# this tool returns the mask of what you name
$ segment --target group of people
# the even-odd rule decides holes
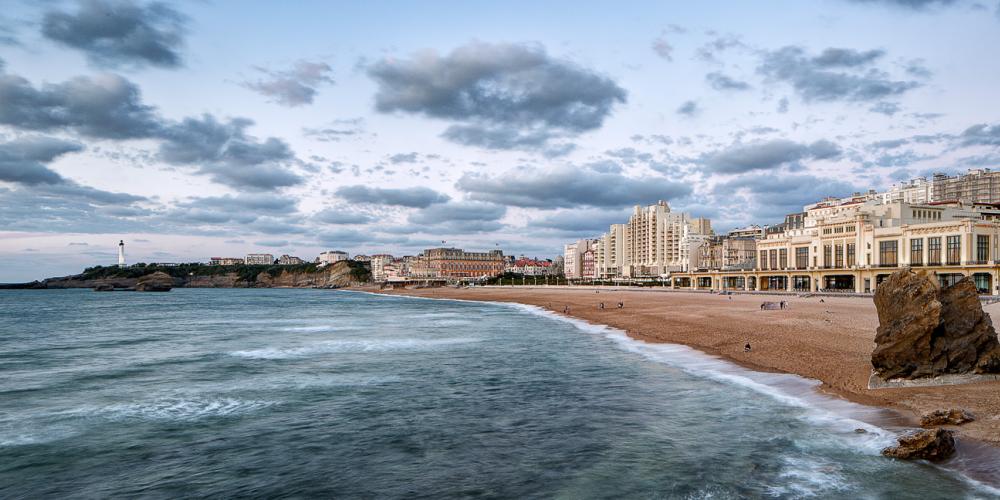
[[[618,309],[623,309],[624,307],[624,303],[623,301],[619,301],[617,305]],[[598,307],[600,308],[598,309],[605,310],[605,306],[604,302],[600,302]]]

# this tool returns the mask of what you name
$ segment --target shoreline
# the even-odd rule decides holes
[[[917,427],[920,414],[938,409],[955,407],[968,409],[978,417],[976,421],[960,426],[945,426],[961,438],[983,443],[1000,448],[1000,382],[985,382],[948,386],[868,389],[867,382],[871,372],[869,359],[878,323],[872,299],[860,297],[829,297],[787,298],[789,309],[763,311],[757,306],[766,298],[759,295],[737,295],[727,296],[676,291],[666,294],[627,290],[579,290],[532,288],[429,288],[425,289],[382,290],[375,293],[416,297],[516,303],[534,306],[555,314],[621,330],[633,339],[651,343],[680,344],[756,372],[787,373],[818,381],[817,393],[868,406],[893,410],[909,427]],[[986,306],[985,311],[1000,314],[1000,306]],[[744,353],[743,346],[748,341],[752,346],[751,353]],[[623,309],[616,308],[619,301],[625,302]],[[605,304],[603,311],[598,305],[602,300]]]

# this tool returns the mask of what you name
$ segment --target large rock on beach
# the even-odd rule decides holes
[[[137,282],[135,288],[136,291],[142,291],[161,292],[170,291],[174,284],[173,278],[169,275],[163,272],[158,271],[151,274],[140,277]]]
[[[934,429],[916,431],[899,437],[897,446],[889,447],[882,450],[884,456],[908,460],[921,459],[936,462],[948,459],[955,453],[955,444],[952,432],[944,429],[936,428]]]
[[[967,276],[953,286],[942,289],[929,276],[902,269],[893,274],[877,288],[874,299],[878,314],[879,324],[871,360],[876,374],[884,380],[932,377],[944,374],[1000,373],[1000,343],[989,316],[983,312],[975,285]]]
[[[948,410],[938,410],[925,414],[921,416],[920,423],[922,427],[930,427],[944,425],[959,425],[976,420],[973,414],[963,409],[950,409]]]

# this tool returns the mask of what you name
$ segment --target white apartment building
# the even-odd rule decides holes
[[[273,265],[275,261],[274,255],[270,254],[248,254],[245,256],[244,263],[247,265]]]
[[[349,259],[349,255],[347,252],[339,251],[325,251],[320,253],[315,262],[323,266],[328,265],[340,261]]]

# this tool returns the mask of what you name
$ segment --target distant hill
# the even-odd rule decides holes
[[[367,284],[371,281],[370,270],[363,263],[347,260],[320,268],[315,264],[286,265],[241,265],[221,266],[192,263],[169,266],[138,264],[122,268],[115,266],[97,266],[86,269],[78,275],[50,278],[29,283],[3,284],[0,288],[11,289],[45,289],[90,288],[100,285],[110,285],[116,288],[133,288],[139,278],[157,272],[162,272],[174,278],[174,287],[209,288],[261,288],[284,287],[309,288],[337,288]]]

